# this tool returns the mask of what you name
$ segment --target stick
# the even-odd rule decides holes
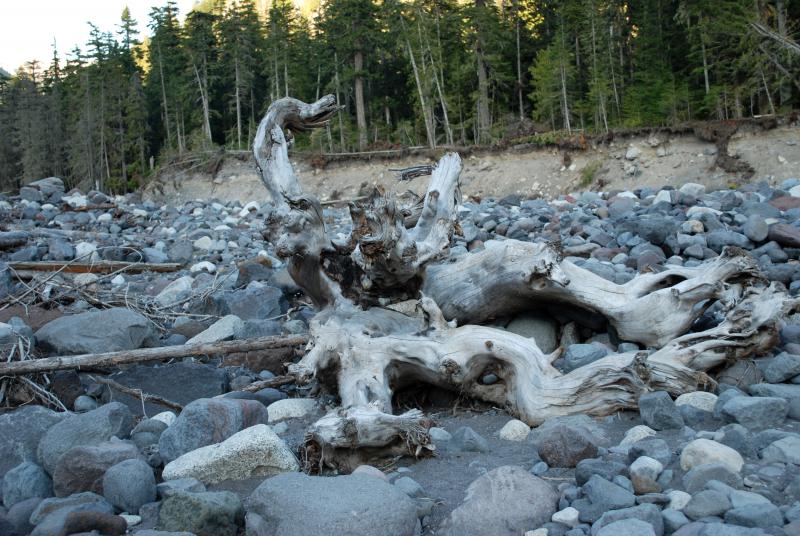
[[[302,345],[308,342],[308,335],[296,335],[285,337],[267,337],[252,339],[217,342],[120,351],[96,354],[86,354],[71,356],[62,356],[8,363],[0,363],[0,376],[11,376],[60,370],[93,368],[124,364],[159,361],[196,355],[219,354],[254,351]]]
[[[155,404],[161,405],[178,412],[180,412],[184,409],[182,405],[156,395],[144,392],[141,389],[128,387],[108,378],[92,376],[93,380],[99,383],[107,385],[113,389],[125,394],[151,402]]]
[[[238,390],[240,391],[255,392],[265,388],[276,387],[296,382],[297,378],[295,375],[285,375],[283,376],[279,376],[266,380],[254,382]]]
[[[60,271],[72,273],[108,273],[124,270],[131,273],[137,273],[145,271],[160,272],[173,272],[178,270],[183,266],[179,263],[153,263],[141,262],[105,261],[82,263],[70,263],[63,261],[21,261],[8,263],[8,266],[18,271],[24,270],[29,271]]]

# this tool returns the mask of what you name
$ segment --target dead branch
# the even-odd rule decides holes
[[[251,339],[198,344],[127,350],[97,354],[86,354],[71,356],[61,356],[18,362],[0,363],[0,376],[14,376],[35,373],[74,369],[78,370],[154,361],[161,361],[199,355],[217,355],[235,352],[244,352],[302,345],[308,343],[308,337],[303,334],[284,337],[266,337]]]
[[[75,263],[60,261],[23,261],[9,262],[8,266],[18,271],[61,271],[71,273],[84,273],[105,274],[124,271],[131,273],[140,273],[145,271],[160,272],[174,272],[180,270],[182,265],[178,263],[159,263],[112,261],[102,260],[104,261]]]
[[[146,402],[151,402],[155,404],[163,406],[180,413],[183,409],[183,405],[177,403],[156,395],[144,392],[140,389],[136,388],[132,388],[121,384],[109,378],[96,376],[92,376],[92,379],[97,382],[108,386],[115,390]]]

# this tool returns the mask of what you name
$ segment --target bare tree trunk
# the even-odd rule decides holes
[[[210,113],[209,100],[207,90],[207,81],[204,81],[206,68],[204,66],[204,75],[201,79],[200,73],[195,63],[193,61],[193,67],[200,94],[203,114],[203,133],[210,144],[212,140],[210,124]]]
[[[163,67],[163,59],[159,42],[158,49],[159,75],[162,97],[165,126],[167,138],[167,145],[170,146],[172,145],[169,113]]]
[[[520,20],[518,12],[517,15],[515,28],[516,33],[517,77],[517,89],[519,104],[519,117],[520,121],[524,120],[524,112],[523,89],[522,76],[521,61],[520,38]]]
[[[234,62],[235,72],[235,102],[236,110],[237,132],[237,148],[241,149],[242,128],[241,119],[241,107],[240,86],[241,88],[238,57],[236,57]]]
[[[410,42],[407,38],[406,41],[407,49],[415,78],[418,94],[420,101],[420,106],[422,110],[428,144],[429,147],[433,149],[436,145],[432,130],[432,119],[430,115],[423,90],[418,69],[413,50],[411,46]]]
[[[703,67],[704,78],[705,88],[705,93],[707,96],[710,92],[709,71],[706,49],[705,43],[705,39],[701,33],[700,41],[701,39],[701,48]]]
[[[359,150],[365,150],[367,143],[367,129],[365,111],[364,93],[363,86],[363,73],[362,75],[364,57],[363,52],[359,50],[354,54],[355,86],[355,94],[356,116],[359,140]]]
[[[336,52],[334,52],[335,83],[336,91],[335,95],[336,97],[336,105],[338,110],[337,114],[339,127],[340,147],[340,151],[342,152],[346,151],[342,113],[342,107],[340,97],[340,89],[338,65],[338,56]]]

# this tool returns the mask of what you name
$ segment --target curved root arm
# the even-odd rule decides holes
[[[262,181],[271,195],[274,203],[279,209],[286,208],[286,197],[295,197],[300,195],[302,191],[288,157],[288,149],[289,141],[284,133],[284,128],[293,131],[305,131],[322,126],[338,108],[333,95],[327,95],[313,103],[307,103],[288,97],[273,102],[259,124],[253,143],[253,151]]]
[[[446,317],[456,319],[460,323],[483,322],[496,316],[512,314],[538,303],[566,303],[594,311],[603,315],[616,330],[620,338],[653,347],[659,347],[685,333],[704,311],[696,305],[707,300],[724,299],[734,306],[743,287],[737,284],[742,279],[758,279],[756,262],[744,252],[735,248],[728,248],[712,262],[694,268],[674,267],[659,273],[639,275],[625,285],[618,285],[561,258],[554,247],[544,244],[506,240],[487,242],[485,251],[464,256],[456,262],[427,267],[423,292],[440,304]]]
[[[751,288],[720,325],[703,332],[689,334],[675,339],[654,353],[636,352],[611,355],[565,374],[550,365],[559,354],[544,355],[532,339],[489,327],[471,326],[453,328],[441,323],[423,332],[380,336],[355,328],[359,324],[334,318],[311,329],[317,346],[290,370],[296,374],[314,375],[340,394],[343,409],[326,416],[311,428],[308,440],[328,452],[327,463],[333,463],[338,449],[376,448],[383,444],[418,456],[426,446],[426,434],[418,434],[410,442],[405,431],[411,425],[427,428],[421,413],[392,416],[392,393],[406,385],[424,383],[444,387],[502,406],[530,425],[537,425],[552,417],[578,413],[601,416],[623,409],[635,408],[640,394],[652,390],[664,390],[676,394],[709,387],[714,383],[704,372],[724,362],[752,355],[775,344],[776,324],[791,302],[782,290],[774,286]],[[481,384],[481,377],[491,371],[501,380],[491,385]],[[420,305],[429,312],[436,307],[431,299],[423,298]]]

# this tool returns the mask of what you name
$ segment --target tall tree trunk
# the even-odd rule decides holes
[[[522,81],[521,57],[520,38],[520,22],[519,13],[517,13],[516,26],[516,36],[517,82],[517,89],[519,105],[519,118],[521,122],[524,118],[523,82]]]
[[[212,140],[210,125],[210,115],[209,100],[207,90],[207,81],[204,66],[204,73],[202,78],[196,65],[193,61],[193,67],[200,93],[203,116],[203,133],[210,144]]]
[[[340,146],[340,152],[345,152],[345,142],[340,95],[340,86],[338,66],[338,54],[334,52],[335,83],[336,91],[336,103],[339,128]]]
[[[705,89],[705,93],[707,96],[710,92],[709,71],[706,49],[705,43],[705,39],[701,31],[701,48],[703,67]]]
[[[363,84],[363,74],[362,74],[364,58],[363,52],[359,50],[354,54],[355,86],[356,116],[359,140],[359,150],[365,150],[367,143],[367,127],[365,113],[364,93]]]
[[[417,65],[414,53],[409,40],[406,38],[406,44],[413,71],[414,74],[424,120],[426,133],[429,148],[435,148],[435,140],[433,134],[430,115],[423,90]]]
[[[487,67],[482,46],[479,28],[475,28],[477,34],[475,40],[474,49],[476,60],[478,83],[477,116],[476,142],[480,144],[489,142],[491,138],[491,118],[489,106],[489,84],[487,71]],[[481,10],[485,9],[485,0],[475,0],[475,8]]]
[[[235,72],[235,100],[236,110],[237,132],[237,149],[241,149],[242,128],[241,119],[241,108],[240,85],[240,74],[238,57],[234,60]]]
[[[171,146],[172,144],[170,122],[169,113],[163,67],[163,58],[160,47],[160,43],[159,42],[158,49],[159,77],[160,81],[164,114],[165,126],[167,138],[167,145]]]

